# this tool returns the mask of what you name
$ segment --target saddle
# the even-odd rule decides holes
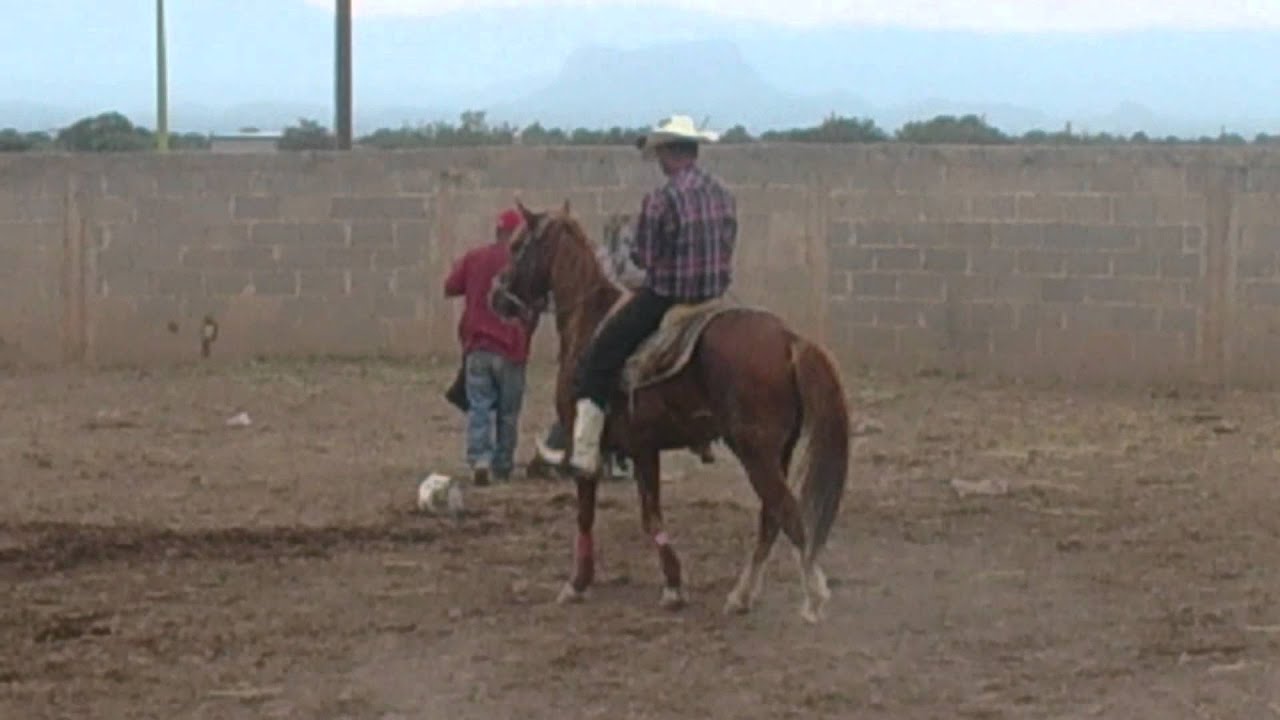
[[[716,298],[699,304],[678,304],[671,307],[665,314],[657,330],[644,340],[626,362],[622,370],[620,379],[621,389],[629,395],[641,389],[661,382],[677,374],[686,367],[703,332],[709,323],[720,315],[742,307],[723,298]]]
[[[668,309],[656,331],[643,341],[623,366],[618,386],[633,404],[637,390],[662,382],[674,376],[686,367],[703,332],[711,320],[726,312],[747,309],[722,297],[695,304],[677,304]],[[709,443],[688,447],[705,464],[714,463],[715,457]],[[624,288],[619,298],[606,314],[605,321],[630,298],[631,293]]]

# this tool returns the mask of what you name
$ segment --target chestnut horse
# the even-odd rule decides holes
[[[643,530],[656,546],[665,583],[661,606],[674,609],[684,605],[680,562],[664,528],[660,503],[660,451],[703,446],[719,438],[738,457],[760,501],[757,542],[725,604],[725,612],[747,612],[760,593],[764,567],[780,530],[795,545],[804,599],[800,614],[806,621],[817,622],[830,595],[826,580],[816,561],[834,523],[844,492],[849,459],[850,420],[836,364],[822,348],[794,333],[774,314],[743,307],[718,314],[706,325],[687,364],[675,376],[626,394],[620,381],[607,413],[601,448],[619,449],[633,459],[639,494]],[[534,213],[518,202],[528,229],[513,240],[511,263],[497,281],[490,300],[496,312],[508,318],[526,316],[552,299],[560,344],[556,388],[556,411],[565,428],[573,426],[572,382],[577,361],[601,321],[625,292],[606,277],[579,222],[571,216],[567,200],[561,212]],[[593,533],[598,476],[577,479],[578,523],[574,574],[560,594],[559,602],[581,600],[594,578]],[[786,480],[799,441],[805,441],[798,501]]]

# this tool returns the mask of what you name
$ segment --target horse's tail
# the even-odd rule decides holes
[[[803,339],[797,339],[791,346],[791,361],[802,410],[801,425],[798,439],[804,446],[798,469],[802,475],[799,501],[806,532],[805,563],[812,563],[825,544],[838,512],[845,489],[849,462],[850,434],[850,418],[837,368],[829,354],[820,347]]]

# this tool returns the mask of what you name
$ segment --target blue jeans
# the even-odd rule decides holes
[[[475,351],[467,354],[465,361],[466,392],[469,405],[467,416],[466,461],[474,469],[488,469],[497,477],[509,477],[514,467],[514,458],[518,437],[518,417],[521,409],[525,382],[525,365],[511,362],[499,354],[486,351]]]

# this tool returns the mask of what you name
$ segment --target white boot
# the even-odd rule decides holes
[[[573,431],[571,468],[582,475],[593,475],[599,470],[600,456],[600,441],[605,418],[603,411],[590,400],[585,398],[578,401]]]

